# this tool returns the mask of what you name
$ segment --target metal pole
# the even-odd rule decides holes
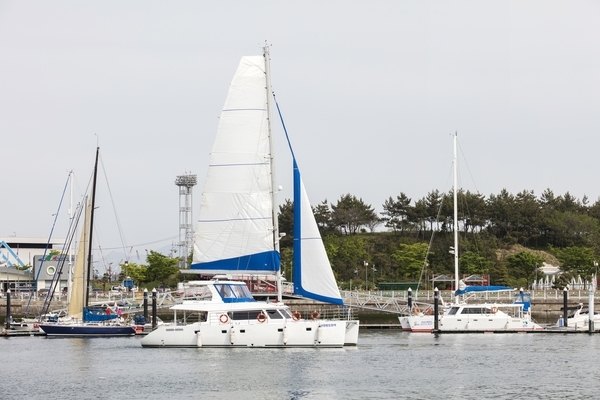
[[[437,332],[439,328],[439,320],[438,322],[439,316],[439,305],[438,307],[439,299],[439,291],[437,287],[434,290],[434,332]]]
[[[563,291],[563,326],[568,327],[568,290],[566,286]]]
[[[10,311],[11,306],[10,301],[11,303],[11,292],[9,288],[6,293],[7,297],[6,308],[6,330],[9,330],[10,328],[10,321],[11,309]]]
[[[407,304],[410,312],[411,309],[412,311],[412,289],[410,288],[408,288],[407,295]]]
[[[157,320],[156,316],[157,310],[157,292],[155,287],[152,291],[152,330],[156,329],[157,324]]]
[[[592,284],[592,288],[589,291],[589,304],[588,308],[589,324],[589,333],[593,333],[595,329],[594,324],[594,289]]]
[[[144,313],[143,315],[146,322],[148,319],[148,293],[147,288],[145,288],[143,294],[143,307]]]

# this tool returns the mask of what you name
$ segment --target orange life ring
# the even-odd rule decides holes
[[[228,322],[229,318],[227,314],[221,314],[219,318],[219,321],[224,324]]]
[[[294,311],[292,314],[292,319],[295,321],[297,321],[301,319],[301,313],[297,311]]]
[[[492,307],[491,311],[494,315],[495,314],[498,312],[498,307],[494,307],[496,306]]]
[[[310,316],[311,316],[311,319],[315,320],[320,318],[320,314],[319,311],[316,310],[312,312]]]
[[[257,315],[257,319],[259,323],[264,323],[267,319],[266,315],[262,312]]]
[[[413,313],[416,315],[420,314],[421,312],[420,308],[418,307],[413,307]]]

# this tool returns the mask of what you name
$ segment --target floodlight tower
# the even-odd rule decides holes
[[[175,183],[179,188],[179,240],[178,244],[179,248],[179,268],[187,268],[187,259],[192,248],[193,240],[192,203],[192,189],[197,183],[197,176],[194,174],[187,174],[183,175],[177,176]]]

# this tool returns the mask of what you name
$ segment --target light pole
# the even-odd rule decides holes
[[[374,278],[376,270],[375,266],[374,264],[372,268],[373,272],[373,287],[375,288]]]
[[[363,266],[365,267],[365,288],[367,291],[368,287],[368,263],[365,259],[363,262]]]

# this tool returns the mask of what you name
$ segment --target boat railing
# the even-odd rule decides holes
[[[374,298],[388,298],[395,299],[402,302],[406,302],[408,298],[408,291],[393,291],[389,290],[375,291],[359,291],[361,290],[346,291],[342,290],[341,292],[345,302],[347,305],[347,300],[355,299]],[[480,292],[470,293],[470,299],[477,300],[496,300],[505,302],[507,301],[512,302],[514,295],[518,290],[512,291]],[[524,290],[531,295],[531,300],[558,300],[563,299],[564,294],[564,290],[560,289],[549,289],[547,290]],[[434,290],[420,290],[418,291],[412,291],[412,299],[416,302],[432,303],[434,298]],[[590,290],[568,290],[568,297],[571,299],[588,299]],[[455,299],[454,291],[450,290],[439,290],[439,296],[443,301],[452,303]],[[594,291],[595,296],[599,296],[598,291]]]

